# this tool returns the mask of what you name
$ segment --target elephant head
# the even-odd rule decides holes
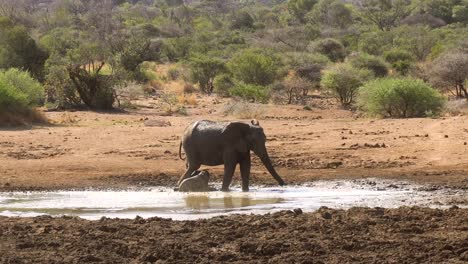
[[[236,149],[239,152],[243,153],[247,152],[252,151],[260,158],[262,162],[269,172],[282,187],[285,184],[282,178],[278,174],[274,168],[270,159],[265,145],[266,141],[266,137],[262,128],[257,120],[252,120],[250,125],[242,122],[231,122],[223,129],[222,133],[225,138],[225,144]]]

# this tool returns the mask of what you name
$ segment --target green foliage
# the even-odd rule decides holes
[[[375,115],[384,117],[401,118],[418,117],[431,116],[440,114],[444,107],[445,99],[442,95],[421,80],[408,78],[403,79],[391,78],[385,78],[370,81],[360,88],[358,100],[359,106],[365,111],[371,115]]]
[[[0,71],[0,112],[8,112],[14,114],[22,114],[32,107],[42,103],[43,95],[43,88],[39,82],[32,78],[30,74],[26,72],[13,68],[6,71]]]
[[[335,0],[320,0],[312,9],[312,11],[307,14],[307,19],[312,23],[321,25],[323,27],[330,27],[339,28],[343,29],[348,27],[352,24],[353,18],[352,14],[352,10],[341,1]]]
[[[80,104],[81,100],[69,76],[69,73],[64,58],[57,54],[53,54],[46,62],[46,73],[44,85],[45,90],[46,94],[46,102],[50,104],[54,104],[58,108],[71,108]]]
[[[214,88],[213,85],[214,78],[219,74],[225,72],[225,63],[221,60],[216,58],[212,58],[201,54],[197,54],[197,55],[191,58],[190,63],[191,74],[193,82],[198,83],[201,91],[210,94],[212,93]]]
[[[236,79],[242,81],[247,84],[261,85],[265,86],[274,82],[278,75],[279,66],[280,62],[279,58],[270,52],[258,49],[246,49],[238,53],[229,61],[228,66],[230,70]]]
[[[459,22],[461,23],[468,24],[468,0],[461,0],[458,5],[453,6],[452,11],[452,16],[455,22]]]
[[[375,77],[383,77],[387,75],[389,71],[389,66],[382,58],[375,56],[363,53],[364,54],[359,54],[356,56],[351,57],[349,61],[352,66],[361,69],[366,69],[370,71],[374,74]]]
[[[143,80],[144,76],[141,71],[140,65],[145,61],[158,61],[160,56],[159,49],[159,45],[151,42],[151,40],[140,34],[132,34],[129,36],[121,35],[112,40],[112,49],[111,51],[116,58],[115,59],[114,68],[121,67],[132,75],[131,77],[136,80]]]
[[[391,30],[391,29],[400,25],[401,20],[409,15],[412,9],[409,1],[401,0],[363,0],[360,6],[360,16],[363,17],[366,22],[377,27],[379,30],[386,31]]]
[[[0,17],[0,68],[20,68],[29,71],[37,79],[42,80],[43,76],[43,69],[44,63],[48,56],[46,52],[39,47],[29,34],[27,30],[24,26],[18,25],[12,22],[8,19],[4,17]]]
[[[230,95],[235,97],[239,97],[243,99],[252,101],[257,102],[264,103],[268,102],[269,96],[269,89],[265,86],[258,85],[252,84],[239,83],[239,84],[230,90]]]
[[[229,74],[221,74],[217,76],[216,76],[213,83],[216,93],[222,96],[229,96],[230,94],[230,90],[235,86],[235,82]]]
[[[316,53],[294,52],[290,52],[283,54],[282,58],[284,64],[287,69],[291,69],[295,71],[299,77],[303,78],[311,82],[311,85],[316,87],[319,86],[320,81],[322,76],[321,72],[326,66],[330,61],[325,55],[320,54]]]
[[[291,15],[297,19],[302,23],[306,22],[305,21],[305,16],[312,8],[317,2],[317,0],[288,0],[287,4],[288,10],[291,14]]]
[[[240,11],[235,13],[233,16],[231,24],[231,29],[252,29],[254,26],[254,18],[247,11],[243,10]]]
[[[333,66],[327,69],[324,73],[320,85],[332,92],[335,96],[341,103],[343,106],[347,106],[353,103],[355,99],[358,89],[361,85],[371,77],[371,72],[367,70],[353,68],[350,64],[341,63]]]
[[[179,78],[180,74],[180,73],[177,67],[176,67],[173,66],[169,68],[167,72],[168,78],[171,80],[177,80]]]
[[[322,39],[311,43],[308,48],[312,51],[315,52],[322,54],[326,56],[333,62],[339,62],[343,61],[346,56],[346,52],[345,48],[341,42],[335,39],[329,38],[325,39]]]
[[[386,51],[384,54],[384,59],[389,63],[390,63],[395,70],[402,75],[406,75],[409,71],[413,64],[414,60],[413,55],[408,52],[404,50],[398,49],[393,49]]]

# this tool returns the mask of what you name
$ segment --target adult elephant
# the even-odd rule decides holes
[[[180,179],[179,184],[186,178],[187,178],[202,165],[214,166],[224,164],[224,175],[222,187],[222,191],[228,191],[237,165],[240,164],[240,169],[242,181],[242,191],[249,191],[249,181],[251,165],[250,151],[253,151],[261,160],[270,173],[282,187],[285,183],[275,170],[268,155],[265,145],[266,137],[262,128],[257,120],[252,120],[250,124],[241,122],[216,122],[205,120],[200,120],[189,125],[185,130],[179,149],[179,156],[182,160],[181,151],[182,146],[186,154],[187,169]]]

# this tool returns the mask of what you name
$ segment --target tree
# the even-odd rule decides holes
[[[362,0],[360,7],[360,12],[361,16],[365,19],[371,24],[375,25],[379,29],[383,31],[387,31],[399,25],[402,19],[406,17],[411,13],[412,9],[409,4],[409,1],[403,0]]]
[[[321,85],[325,88],[331,91],[344,107],[348,106],[354,102],[358,89],[362,84],[370,78],[371,74],[368,70],[358,69],[352,67],[351,65],[343,63],[339,63],[327,69],[324,73],[322,78]]]
[[[309,87],[314,88],[319,88],[322,75],[322,71],[330,61],[327,57],[321,54],[316,53],[296,52],[288,52],[283,55],[283,62],[286,68],[294,70],[297,77],[305,79],[309,83]]]
[[[316,4],[317,0],[288,0],[287,7],[292,16],[299,20],[302,23],[306,23],[305,16],[312,8],[315,4]]]
[[[77,48],[69,51],[70,63],[67,68],[69,76],[75,87],[81,99],[89,108],[99,110],[107,110],[112,108],[115,98],[114,98],[112,69],[108,69],[110,65],[106,64],[106,53],[102,46],[94,43],[81,43]],[[103,68],[110,72],[104,73]]]
[[[31,37],[25,27],[20,25],[15,24],[8,19],[0,16],[0,68],[20,68],[31,72],[34,77],[40,80],[43,80],[43,69],[45,61],[48,56],[47,52],[41,49]]]
[[[160,58],[160,49],[161,43],[153,42],[148,38],[141,34],[121,34],[116,34],[113,39],[109,41],[112,53],[116,60],[113,65],[114,69],[120,65],[123,69],[131,74],[133,79],[139,80],[143,79],[140,69],[141,63],[145,61],[158,61]]]
[[[228,66],[236,79],[248,84],[253,84],[263,86],[273,83],[278,76],[279,65],[280,61],[278,57],[267,51],[256,49],[247,49],[239,52],[229,61]]]
[[[429,72],[429,77],[432,83],[437,87],[441,89],[449,91],[457,97],[462,98],[468,99],[468,91],[466,86],[466,82],[468,79],[468,52],[462,50],[457,49],[453,50],[450,50],[438,57],[432,64],[431,70]]]
[[[307,14],[307,18],[311,23],[318,24],[325,27],[346,28],[351,25],[353,20],[352,13],[351,9],[342,2],[337,0],[321,0],[316,4],[315,4],[311,11]]]
[[[291,71],[282,83],[281,91],[276,91],[280,94],[284,92],[287,104],[298,103],[302,101],[305,96],[307,96],[309,90],[312,85],[307,79],[300,77],[295,71]]]
[[[192,80],[200,85],[200,90],[205,93],[210,94],[213,92],[214,87],[213,82],[215,77],[219,74],[225,72],[225,63],[221,60],[217,58],[212,58],[201,54],[197,54],[190,59],[190,65]]]

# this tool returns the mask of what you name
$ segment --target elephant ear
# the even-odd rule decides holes
[[[250,125],[240,122],[231,122],[222,130],[222,134],[224,138],[226,144],[234,146],[237,150],[241,152],[245,152],[249,151],[248,143],[247,141],[247,137],[250,131]]]

